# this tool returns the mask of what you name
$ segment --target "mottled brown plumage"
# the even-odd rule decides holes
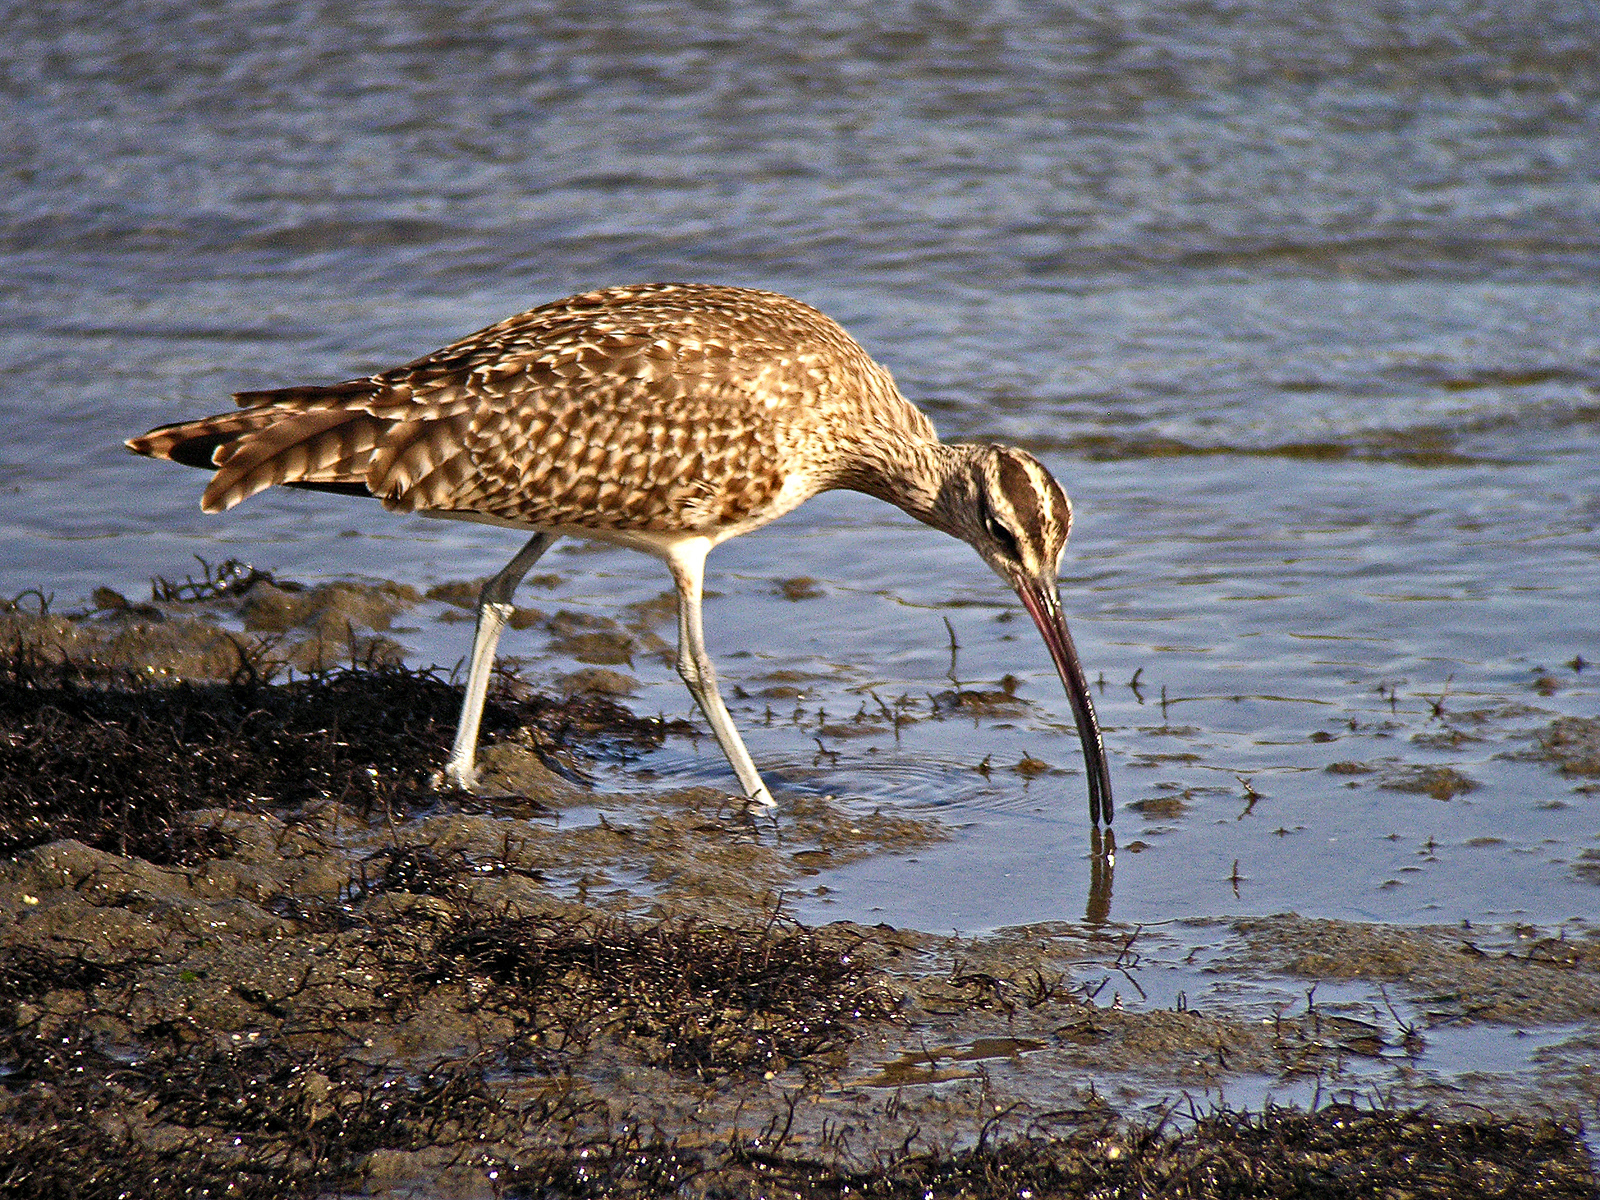
[[[239,393],[237,412],[161,427],[127,443],[135,452],[216,470],[201,507],[217,513],[274,484],[375,496],[389,509],[485,521],[540,531],[522,554],[484,589],[463,721],[446,775],[470,787],[480,696],[511,592],[537,556],[560,534],[594,537],[649,551],[669,561],[680,595],[680,668],[751,797],[771,802],[721,702],[699,629],[699,591],[705,551],[722,540],[770,521],[822,490],[844,487],[867,492],[969,542],[1028,602],[1069,690],[1089,765],[1092,812],[1110,819],[1109,783],[1092,708],[1060,612],[1053,582],[1072,517],[1065,496],[1036,459],[1007,447],[944,445],[923,413],[901,397],[891,377],[839,325],[806,304],[773,293],[713,285],[654,284],[601,290],[561,300],[506,319],[400,368],[342,384]]]
[[[240,393],[240,413],[164,427],[129,443],[139,453],[172,458],[186,441],[207,441],[217,473],[201,502],[205,511],[220,512],[273,484],[358,486],[394,510],[485,516],[515,524],[661,532],[710,531],[772,515],[877,464],[886,434],[917,444],[937,437],[924,415],[900,397],[887,373],[825,315],[786,297],[726,287],[655,285],[587,293],[509,318],[403,367],[323,389],[311,387]],[[788,482],[783,509],[770,511]]]

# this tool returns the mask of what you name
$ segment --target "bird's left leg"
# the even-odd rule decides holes
[[[522,579],[559,535],[541,532],[534,536],[502,570],[485,584],[480,594],[474,638],[462,710],[451,754],[442,772],[435,779],[435,785],[471,790],[478,784],[475,756],[482,714],[499,637],[513,612],[512,598]]]
[[[681,542],[671,548],[667,557],[677,591],[679,626],[679,646],[676,667],[704,715],[748,798],[765,807],[773,807],[775,802],[760,776],[719,694],[714,667],[704,645],[702,614],[704,561],[711,545],[708,539],[696,537]]]

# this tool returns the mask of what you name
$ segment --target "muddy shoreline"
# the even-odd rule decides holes
[[[936,824],[811,798],[785,801],[774,822],[705,787],[603,796],[585,781],[595,757],[628,756],[685,730],[625,708],[626,676],[603,667],[610,628],[551,630],[591,640],[596,668],[555,698],[503,677],[485,716],[490,796],[438,796],[428,784],[452,733],[458,694],[440,673],[408,670],[386,629],[420,597],[402,587],[341,584],[309,590],[234,568],[211,569],[144,602],[97,591],[92,612],[54,613],[38,594],[19,596],[2,615],[5,779],[0,788],[1,1195],[62,1195],[982,1195],[1595,1195],[1594,1166],[1580,1129],[1600,1103],[1600,943],[1526,933],[1508,942],[1469,932],[1273,917],[1207,929],[1231,973],[1305,982],[1306,1001],[1264,1020],[1259,1007],[1133,1003],[1147,932],[1095,922],[1024,927],[974,939],[844,923],[809,928],[787,916],[784,900],[833,865],[944,838]],[[1446,1085],[1407,1070],[1407,1054],[1439,1031],[1472,1023],[1561,1033],[1535,1078],[1468,1073]],[[1424,1007],[1428,1023],[1362,1021],[1315,993],[1343,981],[1371,981]],[[1187,1098],[1243,1078],[1314,1089],[1310,1105],[1232,1111]],[[1570,719],[1553,725],[1542,749],[1562,771],[1589,772],[1595,732]]]

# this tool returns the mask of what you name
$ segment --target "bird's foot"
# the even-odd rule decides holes
[[[474,765],[452,759],[439,771],[434,773],[430,780],[430,786],[434,791],[445,792],[461,791],[468,792],[476,792],[480,781],[480,774]]]

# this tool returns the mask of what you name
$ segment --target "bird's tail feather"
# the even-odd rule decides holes
[[[470,412],[403,404],[403,396],[378,389],[371,381],[358,381],[325,388],[308,387],[238,393],[239,411],[159,427],[126,443],[134,452],[216,472],[200,501],[204,512],[221,512],[273,484],[377,497],[390,509],[405,511],[460,508],[474,497],[469,439]]]
[[[361,391],[348,384],[323,389],[298,388],[238,394],[241,411],[161,426],[125,443],[132,452],[217,472],[202,496],[201,507],[206,512],[221,512],[275,483],[364,494],[369,461],[392,423],[345,403],[372,391],[370,383]]]

